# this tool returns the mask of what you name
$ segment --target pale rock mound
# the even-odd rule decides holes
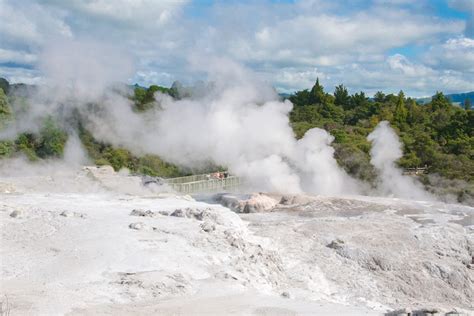
[[[278,200],[268,195],[261,193],[255,193],[245,197],[241,197],[234,195],[230,195],[226,194],[218,196],[216,200],[224,206],[229,208],[237,213],[249,213],[266,212],[271,210],[278,205]]]

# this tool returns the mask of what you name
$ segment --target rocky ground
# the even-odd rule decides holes
[[[417,202],[386,198],[361,197],[283,196],[274,194],[183,196],[161,193],[155,188],[143,188],[137,179],[105,170],[84,170],[72,176],[61,174],[31,177],[5,176],[0,178],[0,264],[2,313],[13,315],[63,314],[70,315],[150,315],[230,314],[263,315],[366,315],[401,314],[405,312],[438,311],[440,315],[473,314],[474,246],[474,208],[433,202]]]

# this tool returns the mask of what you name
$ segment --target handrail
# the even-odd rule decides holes
[[[176,191],[187,194],[201,192],[226,191],[230,191],[236,189],[240,186],[240,178],[235,176],[228,176],[227,178],[219,179],[209,179],[206,174],[206,180],[201,180],[185,182],[179,182],[167,181],[173,179],[165,179],[165,181],[170,187]]]

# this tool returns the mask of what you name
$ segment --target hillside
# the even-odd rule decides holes
[[[416,99],[406,97],[402,91],[397,95],[378,93],[371,99],[361,92],[350,95],[343,85],[338,86],[333,93],[327,93],[317,80],[311,89],[299,91],[286,97],[295,105],[289,114],[290,122],[297,139],[301,138],[310,128],[317,127],[327,130],[334,138],[333,146],[337,161],[349,175],[369,183],[374,183],[377,173],[370,162],[370,144],[366,137],[380,121],[386,120],[395,128],[403,143],[403,156],[398,162],[399,166],[406,169],[426,166],[428,171],[421,179],[430,190],[443,195],[449,194],[452,199],[472,204],[474,188],[474,115],[472,110],[466,110],[453,105],[443,93],[437,93],[431,101],[422,106],[418,105]],[[73,111],[65,122],[59,122],[52,118],[46,118],[37,132],[23,133],[12,139],[5,138],[0,143],[0,157],[10,157],[23,154],[33,161],[49,158],[62,157],[67,139],[71,136],[71,129],[78,136],[91,161],[98,165],[111,165],[116,171],[126,167],[134,173],[165,177],[177,176],[228,167],[217,165],[211,161],[205,166],[194,169],[180,167],[157,156],[145,152],[138,156],[125,146],[116,146],[98,139],[85,127],[79,114]],[[159,110],[161,106],[154,96],[158,92],[166,94],[177,100],[196,97],[205,89],[213,88],[201,84],[195,87],[183,87],[180,83],[176,83],[170,88],[153,85],[147,88],[138,86],[126,87],[126,96],[130,101],[134,111],[138,113]],[[29,96],[36,94],[36,87],[21,85],[9,85],[6,80],[1,80],[2,88],[10,93],[1,95],[0,123],[5,125],[30,106]]]
[[[474,104],[474,91],[469,92],[453,94],[449,94],[445,95],[448,100],[452,103],[459,106],[464,107],[466,100],[469,100],[466,102],[470,102],[471,105]],[[416,101],[421,104],[426,104],[432,101],[432,97],[428,97],[426,98],[416,98]]]

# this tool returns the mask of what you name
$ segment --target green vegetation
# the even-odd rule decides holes
[[[406,98],[402,91],[397,95],[386,95],[381,92],[376,93],[373,99],[367,98],[363,92],[350,95],[345,87],[341,85],[337,86],[333,94],[325,93],[318,79],[311,90],[298,91],[288,98],[296,105],[290,114],[290,119],[297,138],[302,137],[307,130],[314,127],[324,128],[334,136],[335,156],[341,166],[350,174],[365,180],[374,179],[375,173],[369,162],[370,143],[365,138],[381,120],[388,120],[399,135],[404,147],[404,154],[398,163],[403,168],[410,168],[427,166],[430,173],[439,175],[446,179],[455,179],[468,181],[471,188],[474,181],[474,111],[467,107],[453,106],[441,92],[436,93],[431,102],[419,106],[413,98]],[[431,184],[427,176],[423,181],[428,185]]]
[[[462,107],[454,105],[440,92],[423,105],[417,104],[416,100],[405,96],[401,90],[397,95],[378,92],[370,99],[362,92],[352,94],[342,85],[337,86],[332,94],[326,92],[317,79],[313,88],[296,92],[288,97],[293,102],[294,107],[290,114],[290,121],[297,138],[301,138],[306,131],[314,127],[323,128],[334,136],[335,156],[338,162],[349,174],[369,182],[375,179],[375,171],[370,163],[370,143],[365,138],[381,120],[388,120],[400,137],[403,144],[404,155],[397,163],[403,168],[410,168],[427,166],[430,174],[438,174],[443,180],[436,183],[447,183],[447,181],[468,181],[468,188],[474,187],[474,113],[469,102]],[[133,172],[155,176],[170,177],[184,175],[184,171],[154,155],[146,155],[139,157],[124,148],[120,148],[98,141],[82,126],[78,117],[79,136],[92,161],[99,165],[111,165],[116,170],[127,168]],[[68,134],[49,117],[45,119],[38,133],[22,133],[13,141],[0,141],[0,157],[10,157],[20,153],[32,160],[62,157]],[[143,112],[159,106],[153,96],[158,91],[175,98],[181,98],[192,92],[189,87],[187,91],[178,81],[170,88],[153,85],[148,88],[134,86],[134,93],[130,96],[136,112]],[[23,95],[6,95],[3,89],[13,90],[6,80],[2,80],[0,91],[0,128],[8,123],[15,114],[23,111],[28,107],[26,99]],[[426,185],[435,185],[428,176],[422,179]],[[472,195],[471,189],[463,189],[462,196]]]
[[[7,96],[4,92],[3,88],[0,88],[0,128],[2,128],[2,125],[6,123],[7,120],[11,117],[12,113]]]
[[[80,126],[79,129],[79,136],[85,149],[90,157],[96,165],[110,165],[117,171],[123,168],[128,168],[131,172],[153,176],[166,177],[175,177],[184,175],[188,175],[176,166],[166,162],[156,155],[145,155],[141,157],[138,157],[132,154],[129,150],[122,148],[115,148],[109,144],[97,141],[87,130]]]
[[[172,89],[159,86],[155,85],[151,85],[148,89],[142,87],[136,86],[134,89],[134,93],[133,100],[135,104],[135,109],[140,112],[145,111],[153,107],[155,103],[154,93],[159,92],[166,94],[172,95],[173,91]]]
[[[123,168],[128,168],[131,172],[163,177],[174,177],[188,174],[176,166],[166,162],[156,155],[145,155],[141,157],[134,155],[127,149],[114,147],[108,144],[97,141],[80,123],[79,115],[74,120],[78,121],[80,139],[90,158],[98,165],[110,165],[117,171]],[[12,157],[21,154],[33,161],[50,158],[59,158],[63,156],[68,134],[56,123],[52,117],[47,117],[43,122],[38,133],[22,133],[13,141],[8,140],[0,141],[0,158]],[[0,88],[0,130],[13,118],[13,112],[10,104],[15,104],[17,113],[24,111],[28,108],[27,99],[23,96],[13,95],[9,96],[5,95],[3,88]],[[154,93],[158,91],[170,94],[171,89],[153,85],[147,89],[140,87],[135,87],[132,99],[135,106],[135,110],[140,112],[145,111],[155,106]],[[8,81],[1,78],[0,83],[2,87],[10,88]]]
[[[60,128],[56,124],[51,118],[47,118],[44,122],[42,127],[38,135],[31,133],[23,133],[18,136],[15,141],[0,141],[0,157],[10,157],[18,153],[22,153],[29,159],[32,161],[38,160],[39,158],[62,157],[64,151],[64,147],[67,140],[67,134]]]

